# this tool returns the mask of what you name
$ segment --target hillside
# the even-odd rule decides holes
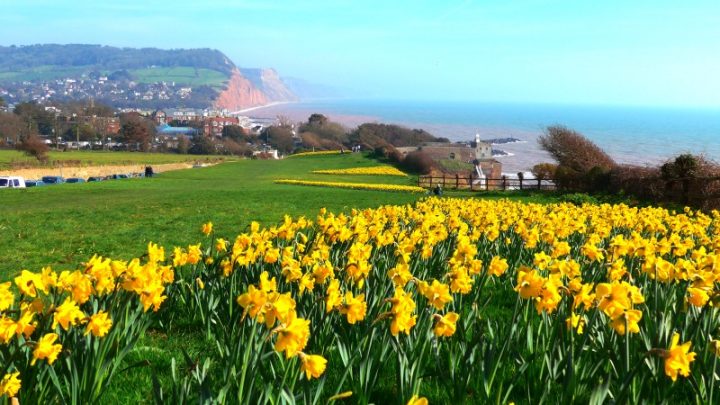
[[[120,48],[107,46],[74,44],[68,45],[45,44],[41,45],[0,47],[0,95],[9,103],[33,100],[44,102],[53,100],[62,101],[91,98],[118,107],[160,108],[175,107],[209,108],[214,107],[235,110],[265,104],[274,101],[294,101],[298,98],[285,84],[274,69],[240,69],[221,51],[210,49],[176,49],[166,50],[154,48]]]

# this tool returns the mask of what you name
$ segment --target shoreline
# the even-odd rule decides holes
[[[248,112],[260,110],[266,108],[268,108],[282,105],[302,103],[298,101],[277,101],[266,104],[252,107],[250,107],[232,112],[229,114],[242,114]]]

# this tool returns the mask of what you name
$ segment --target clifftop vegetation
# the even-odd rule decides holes
[[[17,71],[48,66],[65,67],[86,67],[92,69],[113,71],[117,70],[140,69],[151,67],[177,67],[182,66],[209,69],[224,73],[228,78],[235,65],[221,51],[210,49],[180,49],[166,50],[154,48],[120,48],[108,46],[79,44],[60,45],[55,44],[0,47],[0,71]]]

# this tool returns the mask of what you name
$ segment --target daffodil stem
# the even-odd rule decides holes
[[[709,379],[710,385],[709,394],[709,398],[708,403],[713,403],[713,398],[715,382],[715,375],[717,360],[718,357],[716,353],[713,353],[713,364],[710,377]]]
[[[252,324],[251,332],[249,336],[251,337],[251,342],[246,346],[244,355],[243,360],[239,389],[240,389],[238,398],[239,402],[243,402],[244,398],[244,393],[246,374],[248,369],[250,365],[248,363],[251,352],[254,347],[255,343],[255,333],[257,324],[255,320],[251,320]]]
[[[630,371],[630,333],[629,329],[628,320],[626,316],[624,320],[625,322],[625,358],[625,370],[628,375],[629,375]]]

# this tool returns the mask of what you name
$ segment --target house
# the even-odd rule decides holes
[[[207,136],[213,135],[217,137],[222,137],[223,129],[227,126],[232,126],[230,125],[239,126],[240,124],[240,119],[236,117],[223,117],[218,116],[214,117],[209,117],[204,119],[203,122],[204,134]]]
[[[397,150],[404,155],[411,152],[417,151],[421,151],[428,155],[434,160],[442,160],[447,159],[454,160],[458,160],[469,163],[478,160],[492,159],[492,146],[480,140],[480,135],[476,133],[475,141],[468,143],[429,142],[424,143],[419,146],[409,147],[398,147]]]

